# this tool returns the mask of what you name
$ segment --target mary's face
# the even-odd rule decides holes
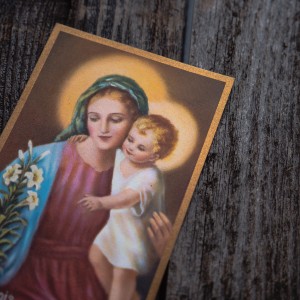
[[[126,107],[123,103],[108,96],[103,96],[101,97],[96,95],[92,99],[87,111],[88,115],[88,121],[87,125],[90,136],[98,149],[103,150],[112,150],[116,149],[121,146],[129,131],[131,127],[132,123],[132,119]]]

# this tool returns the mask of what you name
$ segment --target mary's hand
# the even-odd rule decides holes
[[[167,217],[166,215],[161,212],[158,213],[154,212],[153,217],[150,218],[150,224],[148,228],[147,227],[148,235],[153,245],[158,256],[161,257],[168,240],[172,232],[172,225],[170,221]]]
[[[71,136],[68,140],[68,142],[73,143],[80,143],[84,141],[88,138],[88,135],[73,135],[75,136]]]

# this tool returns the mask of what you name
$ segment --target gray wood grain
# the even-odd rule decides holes
[[[2,131],[10,116],[27,82],[39,56],[48,38],[53,26],[57,22],[66,23],[70,5],[65,1],[48,2],[40,1],[31,1],[14,0],[10,1],[2,0],[0,3],[0,58],[1,62],[0,67],[0,130]]]
[[[300,259],[299,194],[300,146],[299,49],[299,1],[221,1],[195,1],[190,63],[197,66],[236,77],[234,88],[215,138],[170,262],[167,299],[300,299]]]
[[[144,0],[140,1],[122,0],[109,1],[85,0],[79,0],[73,13],[74,20],[73,27],[138,48],[175,59],[180,60],[182,54],[184,29],[185,23],[185,0],[163,1],[150,1]]]

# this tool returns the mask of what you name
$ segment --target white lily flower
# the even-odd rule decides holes
[[[19,150],[18,152],[18,156],[20,160],[24,160],[24,154],[22,150]]]
[[[29,196],[25,199],[27,205],[28,203],[29,209],[30,210],[36,209],[35,208],[37,205],[38,207],[39,201],[38,194],[36,192],[32,191],[27,191],[27,192]]]
[[[35,165],[30,166],[31,172],[26,172],[25,174],[25,178],[26,176],[28,180],[27,185],[30,188],[34,186],[35,186],[37,190],[39,190],[41,182],[43,182],[44,178],[43,177],[43,171],[40,167],[40,169]]]
[[[32,146],[33,148],[32,142],[30,139],[28,142],[29,153],[31,157],[32,155]]]
[[[17,182],[18,178],[19,178],[19,174],[21,174],[22,173],[21,166],[22,165],[16,164],[12,166],[8,166],[6,169],[6,171],[3,175],[4,181],[7,186],[11,183],[9,182]]]

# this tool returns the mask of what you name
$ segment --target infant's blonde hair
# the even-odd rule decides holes
[[[178,131],[170,121],[161,115],[151,114],[152,115],[141,116],[134,122],[133,127],[137,128],[140,134],[145,135],[147,130],[152,130],[154,134],[155,138],[154,143],[154,153],[159,155],[160,159],[164,158],[170,154],[174,149],[178,140]]]

